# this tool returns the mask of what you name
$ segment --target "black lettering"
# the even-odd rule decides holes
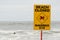
[[[49,26],[49,24],[35,24],[35,26]]]
[[[36,8],[40,8],[40,6],[36,6]]]
[[[38,28],[40,29],[45,29],[45,27],[43,26],[41,27]]]
[[[35,12],[50,12],[50,9],[35,9]]]

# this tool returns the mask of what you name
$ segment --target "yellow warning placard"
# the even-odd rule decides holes
[[[50,13],[51,9],[51,6],[49,5],[34,5],[34,30],[50,30],[50,17],[51,11]]]

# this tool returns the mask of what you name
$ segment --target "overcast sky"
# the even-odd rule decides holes
[[[51,20],[54,21],[60,21],[60,0],[0,0],[0,21],[33,21],[33,12],[34,14],[33,9],[33,5],[36,4],[51,4]]]

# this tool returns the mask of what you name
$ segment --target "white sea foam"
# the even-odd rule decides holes
[[[1,23],[0,21],[0,28],[1,26],[0,31],[0,40],[40,40],[40,31],[34,30],[33,29],[33,22],[5,22],[7,23],[3,22]],[[51,23],[51,30],[43,31],[43,40],[60,40],[60,28],[59,30],[60,26],[59,28],[60,24],[58,23]],[[16,30],[16,28],[17,28],[17,29]]]

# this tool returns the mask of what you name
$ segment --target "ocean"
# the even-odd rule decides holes
[[[0,22],[0,40],[40,40],[41,36],[40,38],[40,34],[41,30],[33,30],[33,22],[31,21],[22,21],[20,22]],[[43,37],[42,35],[43,39],[44,40],[60,40],[60,22],[51,22],[51,30],[46,30],[48,31],[44,30],[43,31]]]

